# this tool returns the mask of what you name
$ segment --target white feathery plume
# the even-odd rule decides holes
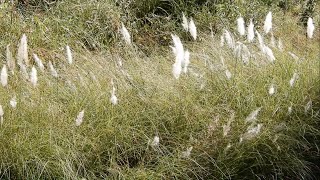
[[[115,94],[115,92],[116,90],[114,86],[112,88],[110,101],[113,105],[117,105],[118,104],[118,100]]]
[[[249,116],[244,120],[247,122],[254,122],[257,118],[257,116],[261,109],[261,107],[258,108],[249,114]]]
[[[20,66],[23,62],[28,66],[29,64],[27,44],[27,38],[25,34],[23,34],[18,48],[17,61]]]
[[[48,62],[50,63],[48,63],[51,75],[56,78],[58,77],[58,74],[51,61]]]
[[[37,86],[38,77],[37,76],[37,71],[35,67],[33,66],[30,73],[30,81],[34,87]]]
[[[8,77],[6,65],[3,65],[3,67],[1,71],[1,75],[0,80],[3,87],[7,86],[8,82]]]
[[[173,71],[172,71],[175,78],[178,79],[181,73],[182,69],[182,62],[183,62],[185,57],[184,52],[183,46],[180,39],[177,35],[171,35],[173,40],[174,45],[176,54],[175,63],[173,65]]]
[[[247,38],[249,42],[252,42],[253,41],[255,36],[254,31],[254,25],[252,21],[252,19],[250,19],[250,23],[248,27],[248,31]]]
[[[69,64],[72,64],[73,60],[71,50],[69,46],[67,44],[66,49],[67,60]]]
[[[313,19],[310,17],[309,16],[307,23],[307,36],[311,39],[313,37],[313,33],[315,28],[313,23]]]
[[[177,63],[177,62],[173,64],[173,74],[175,78],[175,79],[179,79],[180,75],[182,70],[181,63]]]
[[[187,49],[184,53],[184,60],[182,64],[184,74],[185,73],[187,73],[188,67],[190,63],[190,54],[188,50]]]
[[[269,47],[265,45],[264,48],[263,52],[265,53],[267,58],[270,62],[274,62],[275,60],[275,58],[273,52]]]
[[[223,47],[225,42],[224,33],[222,36],[221,34],[220,41],[220,47]]]
[[[233,49],[235,45],[234,41],[231,34],[228,30],[224,30],[226,31],[224,33],[226,41],[229,48]]]
[[[125,24],[121,23],[122,27],[121,29],[121,33],[125,42],[129,45],[131,45],[131,37],[128,30],[127,29],[124,25]]]
[[[295,82],[298,78],[298,74],[295,72],[289,82],[290,83],[290,87],[294,87],[293,86]]]
[[[187,149],[187,150],[182,152],[181,156],[184,158],[189,158],[191,154],[191,152],[193,148],[192,146],[188,148]]]
[[[269,95],[273,96],[271,95],[275,94],[275,88],[273,83],[269,88]]]
[[[289,116],[292,112],[292,106],[289,106],[288,109],[288,114]]]
[[[184,13],[182,13],[182,22],[183,20],[182,25],[184,30],[188,32],[188,27],[189,29],[188,22],[188,21]]]
[[[264,50],[265,50],[264,46],[265,47],[263,38],[259,32],[257,30],[256,32],[259,43],[259,47],[261,51],[261,52],[265,53]]]
[[[12,108],[16,108],[17,104],[16,96],[15,96],[10,100],[10,104]]]
[[[0,105],[0,125],[2,125],[4,121],[3,114],[4,116],[4,112],[2,106],[2,105]]]
[[[232,76],[231,72],[227,69],[226,68],[225,72],[227,79],[231,79]]]
[[[245,23],[243,18],[241,17],[240,16],[237,20],[237,27],[238,31],[241,36],[245,35]]]
[[[249,126],[247,130],[247,131],[243,136],[244,139],[249,140],[257,136],[260,132],[263,125],[264,124],[258,124],[255,126]]]
[[[194,22],[192,18],[191,19],[189,23],[189,31],[194,40],[198,39],[197,38],[197,30]]]
[[[84,115],[84,110],[82,110],[78,115],[75,121],[76,121],[76,126],[80,126],[82,124]]]
[[[11,72],[13,76],[14,75],[14,71],[15,67],[16,66],[15,61],[11,52],[10,48],[10,44],[9,43],[6,47],[6,59],[8,68]]]
[[[267,35],[269,33],[272,28],[272,14],[273,13],[269,12],[266,17],[264,24],[264,31]]]
[[[44,66],[42,62],[38,56],[36,55],[38,54],[33,54],[33,56],[34,60],[41,71],[43,72],[45,67]]]
[[[282,53],[283,49],[283,44],[280,38],[278,40],[278,48]]]
[[[149,141],[149,145],[152,147],[158,147],[159,145],[160,140],[158,136],[155,136],[152,142]]]

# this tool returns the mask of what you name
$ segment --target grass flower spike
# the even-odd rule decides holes
[[[42,62],[38,56],[36,55],[38,54],[33,54],[33,56],[34,60],[41,71],[43,72],[45,68]]]
[[[307,23],[307,36],[311,39],[313,37],[313,33],[315,28],[313,23],[313,19],[310,17],[309,16]]]
[[[37,71],[35,67],[33,66],[30,73],[30,81],[35,88],[37,85],[38,78],[37,75]]]
[[[250,23],[248,27],[248,32],[247,36],[248,42],[252,42],[253,41],[255,36],[254,29],[254,25],[252,21],[252,19],[250,19]]]
[[[183,28],[187,33],[189,28],[187,17],[186,19],[186,17],[184,13],[182,13],[182,24]]]
[[[84,115],[84,110],[82,110],[78,115],[75,121],[76,121],[76,126],[80,126],[82,124]]]
[[[271,31],[272,27],[272,14],[273,13],[269,12],[266,17],[264,24],[264,30],[265,34],[267,34]]]
[[[71,50],[69,46],[67,44],[66,48],[66,52],[67,58],[68,63],[71,65],[73,61]]]
[[[242,36],[244,36],[246,32],[245,31],[245,23],[243,18],[241,17],[240,16],[237,20],[237,27],[238,33]]]
[[[4,65],[1,71],[1,73],[0,80],[3,87],[7,86],[8,84],[8,75],[6,65]]]
[[[198,39],[197,38],[197,29],[195,24],[192,18],[191,19],[189,23],[189,31],[194,40]]]
[[[125,27],[123,23],[121,23],[122,28],[121,29],[121,33],[123,38],[127,45],[131,45],[131,37],[129,32],[126,27]]]

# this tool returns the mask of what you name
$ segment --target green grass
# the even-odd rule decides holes
[[[319,157],[317,146],[319,142],[319,30],[316,30],[315,39],[307,40],[304,33],[305,29],[297,24],[298,18],[288,14],[284,15],[280,12],[275,12],[274,33],[276,37],[281,37],[285,46],[285,52],[273,48],[276,58],[275,64],[268,63],[264,56],[260,55],[257,43],[246,44],[256,57],[247,65],[236,59],[230,49],[219,46],[219,34],[211,38],[205,30],[199,33],[200,40],[191,43],[188,34],[180,32],[184,46],[191,51],[191,71],[175,80],[171,72],[174,58],[168,46],[147,47],[139,45],[138,29],[133,25],[128,27],[134,35],[134,44],[131,48],[124,45],[116,28],[110,30],[111,34],[98,34],[104,29],[110,29],[106,25],[120,22],[120,11],[102,3],[99,11],[92,10],[95,4],[87,4],[67,6],[63,0],[57,7],[42,13],[45,15],[33,14],[24,19],[17,13],[12,25],[8,19],[0,19],[1,34],[6,34],[0,44],[3,50],[9,42],[14,50],[23,31],[28,37],[30,57],[32,52],[36,52],[45,62],[52,60],[58,72],[59,78],[52,77],[47,69],[43,74],[38,70],[39,79],[38,86],[34,88],[31,83],[23,79],[17,69],[14,76],[9,76],[9,86],[0,88],[0,103],[4,110],[4,123],[0,129],[0,179],[169,179],[173,178],[184,179],[317,179],[313,164]],[[263,124],[260,134],[252,139],[239,142],[240,138],[247,130],[249,124],[245,123],[245,118],[258,107],[262,108],[256,121]],[[110,103],[111,79],[115,82],[119,104],[114,106]],[[74,64],[68,65],[63,48],[67,44],[71,45],[74,57]],[[232,78],[228,81],[220,61],[220,56],[224,57],[226,65],[232,74]],[[85,109],[84,122],[78,127],[74,124],[78,113]],[[97,45],[97,49],[91,51],[84,49],[83,38]],[[94,25],[88,27],[87,21],[94,11],[102,19],[94,21]],[[223,136],[223,126],[233,117],[231,129],[227,136]],[[156,136],[160,137],[160,148],[154,148],[147,144]],[[289,87],[289,81],[295,71],[300,75],[293,88]],[[183,158],[180,154],[192,145],[193,149],[189,158]],[[268,93],[268,88],[273,82],[276,86],[276,94],[271,97]],[[15,110],[10,106],[9,100],[16,95],[18,104]],[[297,62],[289,55],[288,50],[294,53],[304,60]],[[0,16],[9,18],[8,9],[1,9]],[[305,113],[305,106],[311,99],[313,107]],[[170,40],[169,34],[174,32],[163,32],[164,39]],[[288,106],[293,106],[293,114],[288,114]],[[108,40],[107,36],[114,40],[104,44],[102,39]],[[166,28],[176,25],[163,23]],[[124,64],[119,67],[119,59]],[[316,23],[320,17],[315,16]],[[176,28],[178,34],[182,29]],[[231,147],[226,149],[229,143]]]

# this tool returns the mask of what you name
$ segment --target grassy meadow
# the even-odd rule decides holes
[[[0,102],[3,112],[0,130],[0,179],[280,179],[319,179],[320,143],[320,56],[319,5],[315,5],[313,16],[315,27],[313,38],[307,38],[306,29],[300,21],[300,12],[304,9],[302,3],[290,4],[290,9],[285,11],[273,4],[260,4],[254,0],[249,7],[258,9],[245,9],[247,4],[236,2],[228,7],[203,4],[197,9],[192,9],[190,4],[178,1],[168,8],[166,4],[161,8],[149,9],[162,1],[146,1],[151,4],[141,4],[137,1],[94,0],[48,1],[53,4],[38,4],[33,0],[27,5],[5,2],[0,5],[0,50],[1,68],[7,64],[8,58],[6,50],[8,44],[13,57],[17,61],[18,47],[23,34],[27,35],[29,64],[26,68],[29,75],[33,66],[37,69],[37,84],[33,86],[31,78],[25,78],[18,64],[13,73],[8,69],[8,84],[0,87]],[[253,15],[255,27],[263,36],[265,44],[271,48],[276,60],[271,63],[260,50],[257,37],[250,43],[237,33],[236,21],[240,13],[244,17],[246,26]],[[169,47],[172,43],[171,34],[178,34],[185,49],[190,51],[190,63],[187,73],[181,73],[179,79],[174,78],[172,72],[175,56]],[[226,43],[221,47],[221,37],[225,29],[229,30],[235,41],[243,42],[250,51],[249,63],[244,63]],[[197,26],[198,37],[195,41],[182,27],[182,12],[193,18]],[[272,46],[270,34],[263,33],[263,21],[269,10],[273,12],[272,31],[277,45]],[[133,40],[131,45],[125,44],[120,31],[122,21],[127,28]],[[34,53],[38,55],[45,67],[43,72],[32,58]],[[73,63],[69,64],[65,48],[68,44],[71,48]],[[57,77],[52,76],[49,60],[57,72]],[[116,95],[117,103],[111,103],[112,94]],[[284,48],[277,46],[280,37]],[[217,8],[214,15],[211,6]],[[272,85],[275,93],[269,93]],[[172,15],[162,14],[165,10]],[[75,122],[82,118],[80,125]],[[290,85],[294,75],[294,83]]]

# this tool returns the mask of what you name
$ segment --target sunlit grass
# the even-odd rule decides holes
[[[68,41],[66,30],[60,24],[64,18],[53,16],[49,23],[57,22],[55,29],[48,28],[48,34],[41,34],[39,28],[27,33],[29,46],[29,59],[36,66],[30,54],[36,52],[45,65],[45,71],[41,72],[37,66],[37,85],[35,86],[23,77],[17,68],[13,76],[9,72],[8,85],[0,88],[0,103],[3,109],[3,123],[0,129],[0,178],[5,179],[81,179],[119,178],[130,179],[168,179],[172,178],[185,179],[225,179],[286,178],[299,179],[312,177],[311,165],[301,153],[314,154],[315,139],[319,137],[319,59],[318,38],[308,41],[303,33],[304,29],[293,23],[295,19],[288,15],[288,19],[277,26],[278,18],[274,22],[276,39],[281,38],[284,44],[283,53],[276,48],[272,49],[277,60],[271,64],[258,48],[258,42],[245,43],[254,55],[246,65],[234,56],[234,52],[225,46],[220,48],[220,33],[212,38],[205,33],[199,32],[197,41],[187,41],[188,35],[181,33],[184,48],[190,50],[190,63],[187,74],[182,73],[178,80],[172,76],[172,68],[175,58],[169,47],[151,47],[148,53],[141,52],[133,39],[132,46],[127,46],[119,37],[115,46],[97,51],[88,51],[78,44],[80,35],[69,34],[72,40]],[[24,25],[19,24],[15,25],[18,30],[4,29],[10,36],[0,43],[4,53],[8,42],[15,53],[23,27],[32,23],[26,20]],[[252,125],[262,124],[261,131],[248,139],[248,127],[252,124],[245,121],[250,114],[261,107]],[[69,44],[72,51],[72,65],[68,59],[65,48]],[[117,103],[111,103],[110,99],[113,86],[116,90]],[[57,77],[53,76],[48,64],[50,60],[57,73]],[[295,72],[299,75],[292,88],[290,81]],[[273,83],[276,92],[271,96],[268,90]],[[301,60],[294,60],[288,51],[295,53]],[[17,105],[13,108],[9,101],[16,97]],[[84,109],[83,117],[81,123],[76,122]],[[227,68],[232,75],[229,80],[225,73]],[[229,121],[230,129],[226,134],[222,128],[228,126]],[[88,34],[89,42],[98,42]],[[183,155],[191,146],[190,156]],[[84,11],[87,6],[73,6]],[[89,14],[90,7],[79,18]],[[71,18],[69,23],[76,23],[76,19]],[[119,36],[120,31],[114,31],[115,37]],[[269,44],[270,36],[264,40]],[[224,67],[221,62],[221,56],[224,60]],[[307,106],[311,100],[312,108]],[[288,113],[288,108],[292,108],[292,112]],[[29,73],[32,66],[28,66]]]

